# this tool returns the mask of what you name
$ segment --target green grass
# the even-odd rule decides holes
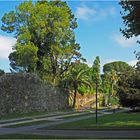
[[[42,121],[38,121],[23,123],[19,123],[19,125],[17,121],[17,124],[13,125],[6,126],[6,128],[15,128],[19,127],[28,126],[42,124],[47,123],[52,121],[44,120],[40,120]],[[78,117],[87,116],[92,114],[94,113],[87,113],[85,114],[68,114],[68,116],[62,117],[60,118],[63,119],[68,119]],[[57,115],[56,114],[56,116],[57,116]]]
[[[60,125],[52,126],[45,128],[42,129],[140,129],[140,113],[115,113],[113,114],[105,115],[98,118],[98,125],[95,124],[95,118],[96,117],[87,119],[74,122],[62,124]]]
[[[43,121],[37,121],[33,122],[23,123],[12,125],[4,127],[7,128],[14,128],[28,126],[42,124],[47,123],[52,121],[45,120],[41,120]]]
[[[37,118],[43,118],[41,117],[36,117],[36,116],[43,115],[47,115],[50,113],[48,112],[35,112],[23,113],[19,113],[13,112],[15,113],[12,113],[5,115],[0,116],[0,120],[4,120],[18,118],[27,117],[31,117],[35,116],[36,119]],[[62,109],[64,110],[58,110],[58,111],[63,112],[74,113],[70,111],[74,111],[71,109]],[[57,116],[58,114],[54,115],[49,115],[52,116]],[[54,112],[56,111],[51,111]]]
[[[85,114],[71,114],[67,116],[62,117],[59,119],[69,119],[77,117],[88,116],[96,113],[88,113],[88,112]]]
[[[30,117],[38,115],[44,115],[49,113],[45,112],[31,112],[29,113],[13,113],[1,116],[0,115],[0,120],[12,119],[16,118],[29,117]]]
[[[81,139],[82,139],[82,137],[78,137],[68,136],[70,137],[62,136],[52,136],[38,135],[24,134],[7,134],[5,135],[0,135],[0,139],[78,139],[76,138]]]
[[[89,136],[85,137],[81,137],[77,136],[78,137],[74,136],[76,137],[72,136],[50,136],[40,135],[26,134],[7,134],[3,135],[0,135],[0,139],[62,139],[60,140],[64,139],[66,140],[69,139],[86,140],[89,139],[96,140],[94,139],[100,140],[104,139],[109,140],[107,139],[114,140],[133,140],[129,138],[122,138],[124,139],[120,138],[116,138],[118,139],[112,138],[114,139],[110,138],[101,138],[87,137]],[[136,138],[134,139],[138,139],[140,138]]]

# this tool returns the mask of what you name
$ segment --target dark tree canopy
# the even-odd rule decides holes
[[[134,70],[127,71],[123,73],[120,77],[120,79],[118,83],[119,84],[118,93],[120,98],[120,102],[123,106],[128,107],[134,108],[136,107],[140,107],[140,83],[139,85],[140,81],[140,75],[139,71],[138,71],[134,69]]]
[[[140,35],[140,1],[124,0],[122,0],[122,1],[118,3],[122,6],[123,10],[121,13],[122,15],[123,20],[125,27],[124,29],[121,29],[121,31],[126,38],[129,38],[133,36],[137,36],[136,37]],[[137,51],[136,54],[137,59],[139,60],[140,58],[140,51]],[[139,39],[137,42],[140,43]]]
[[[124,23],[126,27],[127,28],[121,29],[121,30],[124,36],[126,36],[128,38],[132,37],[133,35],[136,36],[140,35],[140,1],[132,1],[128,0],[124,0],[120,2],[120,4],[122,7],[124,11],[122,12],[121,12]]]

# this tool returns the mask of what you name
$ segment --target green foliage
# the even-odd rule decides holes
[[[33,69],[29,71],[37,71],[41,78],[46,79],[46,75],[50,75],[51,79],[54,84],[58,81],[60,76],[69,68],[73,61],[82,59],[81,55],[79,51],[80,45],[76,43],[75,38],[74,29],[77,28],[77,24],[76,19],[72,13],[66,2],[58,1],[44,1],[40,1],[34,2],[30,1],[26,1],[17,6],[15,10],[5,14],[2,19],[2,25],[1,29],[6,32],[10,33],[14,33],[17,39],[17,43],[13,49],[15,50],[15,53],[10,54],[9,58],[13,69],[17,71],[17,67],[24,67],[25,70],[28,64],[29,69]],[[25,61],[20,59],[24,59],[27,55],[32,57]],[[25,48],[26,54],[22,53]],[[22,47],[25,47],[23,50]],[[37,53],[37,58],[36,56]]]
[[[89,87],[88,87],[84,85],[80,86],[78,89],[78,93],[82,94],[83,95],[86,93],[90,93],[90,91]]]
[[[114,100],[116,97],[117,99],[116,92],[117,88],[117,84],[119,77],[119,76],[115,70],[110,69],[110,71],[106,71],[102,76],[102,86],[103,100],[104,98],[103,102],[105,102],[102,104],[107,105],[111,104],[109,103],[113,104],[111,102],[112,98]]]
[[[134,70],[128,71],[127,71],[120,76],[119,84],[118,95],[119,93],[120,103],[124,106],[133,108],[137,107],[140,107],[140,83],[139,85],[140,81],[140,72],[135,69]]]
[[[119,98],[115,96],[112,96],[111,95],[110,100],[111,105],[118,105],[119,103]]]
[[[113,70],[117,72],[119,75],[119,73],[127,70],[132,69],[132,67],[126,63],[121,61],[117,61],[109,63],[108,63],[103,66],[103,72],[109,72]]]
[[[117,61],[115,62],[108,63],[103,66],[104,75],[102,77],[102,88],[104,99],[105,99],[109,100],[107,102],[107,104],[110,104],[112,101],[113,100],[116,98],[118,98],[117,95],[118,97],[117,93],[118,85],[118,80],[122,80],[120,79],[120,75],[121,75],[127,71],[129,71],[130,69],[130,71],[134,69],[131,66],[124,62],[120,61]]]
[[[92,70],[92,79],[95,84],[98,83],[96,84],[100,84],[100,79],[101,81],[100,74],[100,60],[99,56],[97,56],[94,61],[93,63]]]
[[[19,44],[17,44],[16,49],[17,59],[18,57],[17,62],[17,64],[24,67],[24,71],[29,72],[35,72],[36,67],[36,63],[38,60],[37,54],[38,48],[31,43],[27,43],[27,44],[23,46]]]
[[[5,73],[4,70],[0,69],[0,76],[1,76]]]
[[[139,29],[140,22],[139,18],[140,12],[140,1],[134,1],[124,0],[118,3],[121,5],[121,6],[123,10],[121,13],[122,15],[122,17],[125,27],[124,29],[120,29],[120,30],[122,33],[126,38],[130,38],[134,36],[136,36],[136,37],[140,35],[140,27]],[[139,61],[140,59],[140,52],[137,52],[135,51],[136,56]],[[140,43],[139,39],[137,42]]]
[[[75,107],[76,105],[76,98],[78,90],[82,92],[80,93],[83,94],[85,85],[90,88],[90,82],[88,78],[88,75],[85,73],[88,72],[84,69],[86,65],[82,64],[78,62],[74,63],[73,64],[73,65],[69,71],[67,71],[63,77],[61,85],[62,83],[63,85],[63,87],[67,88],[71,88],[69,89],[74,90],[74,98],[72,107]]]
[[[112,114],[100,116],[98,119],[99,121],[99,125],[96,125],[95,118],[92,117],[84,120],[75,121],[75,122],[66,123],[55,126],[50,126],[49,128],[51,129],[92,129],[90,130],[97,129],[107,129],[112,130],[112,129],[116,130],[121,129],[127,130],[125,129],[139,129],[140,125],[140,120],[139,113],[114,113]],[[47,126],[46,129],[48,129],[48,128]]]
[[[139,29],[140,20],[137,20],[138,16],[139,18],[140,12],[140,1],[132,1],[124,0],[118,3],[122,6],[122,7],[124,11],[122,12],[121,12],[124,24],[127,27],[123,29],[121,29],[121,31],[123,34],[124,35],[128,38],[132,37],[134,34],[134,36],[138,36],[140,33],[140,27]]]
[[[110,93],[110,84],[111,86],[110,81],[110,76],[108,72],[106,72],[100,77],[102,78],[102,82],[101,86],[102,90],[102,101],[101,105],[104,106],[106,106],[107,105],[109,101],[108,102],[108,97]]]
[[[109,73],[105,72],[102,76],[102,90],[104,94],[108,94],[110,90],[110,77]]]

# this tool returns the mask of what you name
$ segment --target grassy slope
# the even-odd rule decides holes
[[[96,117],[87,119],[74,122],[68,123],[63,124],[49,127],[49,128],[54,129],[52,128],[57,129],[82,129],[80,128],[85,129],[83,128],[88,129],[113,129],[111,128],[116,129],[140,129],[140,113],[113,113],[115,114],[105,115],[98,118],[98,125],[96,126],[95,122],[95,118]],[[46,129],[48,129],[47,127]]]

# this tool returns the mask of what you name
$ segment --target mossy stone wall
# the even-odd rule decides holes
[[[0,76],[0,115],[2,115],[15,112],[21,113],[25,113],[37,111],[51,111],[56,110],[69,108],[69,102],[68,97],[69,99],[69,93],[63,89],[57,88],[51,87],[53,86],[46,85],[34,74],[23,74],[20,73],[16,74],[5,74],[2,76]]]

